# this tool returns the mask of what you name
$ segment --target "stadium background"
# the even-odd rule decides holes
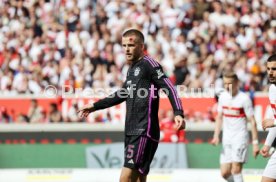
[[[166,161],[156,167],[149,177],[149,181],[221,181],[219,174],[219,155],[220,147],[213,147],[209,143],[214,127],[214,120],[216,113],[216,97],[222,87],[222,73],[232,69],[239,75],[241,90],[247,92],[252,99],[258,124],[260,142],[263,143],[266,133],[261,130],[260,124],[262,119],[269,116],[265,60],[271,54],[276,52],[276,2],[272,0],[251,0],[245,1],[222,0],[218,1],[202,0],[155,0],[151,1],[139,0],[130,1],[126,0],[24,0],[1,0],[0,5],[0,99],[0,181],[6,182],[35,181],[116,181],[119,175],[119,149],[112,148],[114,144],[123,142],[124,104],[91,114],[86,121],[77,117],[76,111],[84,104],[101,98],[104,90],[105,94],[120,87],[126,75],[127,66],[120,44],[120,38],[123,31],[130,27],[140,29],[146,36],[146,53],[158,60],[175,86],[182,86],[180,92],[187,120],[187,130],[183,133],[174,133],[170,130],[172,118],[170,105],[166,97],[162,98],[159,115],[165,141],[164,146],[170,145],[170,151],[161,148],[168,160],[176,161],[169,168]],[[259,156],[255,161],[249,151],[249,160],[245,167],[245,182],[258,181],[267,160]],[[94,150],[93,147],[101,147],[98,158],[105,162],[98,166],[92,165],[87,151]],[[91,94],[90,89],[102,88],[99,92]],[[184,167],[179,164],[179,160],[183,162]],[[108,179],[107,173],[114,177]],[[104,166],[109,169],[100,169]]]

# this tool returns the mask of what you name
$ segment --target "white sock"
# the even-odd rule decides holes
[[[241,173],[237,174],[234,174],[233,176],[234,182],[243,182],[243,177]]]
[[[227,182],[234,182],[233,175],[232,175],[227,178]]]

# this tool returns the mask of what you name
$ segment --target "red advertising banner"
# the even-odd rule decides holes
[[[0,116],[5,112],[12,117],[15,122],[17,117],[17,116],[21,114],[27,115],[31,104],[31,99],[36,99],[38,103],[38,106],[42,108],[43,112],[47,114],[49,111],[49,107],[51,103],[56,103],[60,112],[65,119],[72,105],[77,104],[78,108],[88,103],[93,103],[96,99],[69,98],[39,98],[27,97],[5,98],[1,97],[0,100]],[[182,102],[185,113],[188,119],[195,120],[211,120],[216,111],[216,102],[214,98],[181,98]],[[98,111],[93,114],[89,115],[88,122],[103,121],[109,121],[114,123],[118,123],[124,122],[125,110],[125,105],[124,103],[107,109],[106,110]],[[259,96],[254,99],[255,116],[257,121],[261,121],[263,118],[268,117],[270,110],[268,98],[265,96]],[[167,98],[160,98],[160,112],[171,110],[171,106]],[[0,119],[1,122],[1,116]]]

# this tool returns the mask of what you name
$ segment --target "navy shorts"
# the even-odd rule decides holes
[[[125,139],[125,149],[124,156],[125,160],[124,163],[124,167],[125,167],[138,170],[142,175],[146,175],[148,174],[150,169],[150,165],[153,159],[153,158],[158,146],[158,142],[154,141],[148,137],[147,136],[137,135],[133,135],[131,136],[126,136]]]

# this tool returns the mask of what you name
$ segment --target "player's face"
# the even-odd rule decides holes
[[[224,84],[224,88],[229,92],[232,93],[236,93],[238,89],[238,82],[236,81],[234,80],[236,79],[224,77],[223,80]]]
[[[276,84],[276,61],[271,61],[273,62],[267,62],[267,71],[269,82],[273,84]]]
[[[138,41],[136,37],[133,35],[129,36],[127,36],[122,38],[122,46],[123,46],[127,61],[130,62],[136,61],[143,55],[143,51],[144,45]]]

